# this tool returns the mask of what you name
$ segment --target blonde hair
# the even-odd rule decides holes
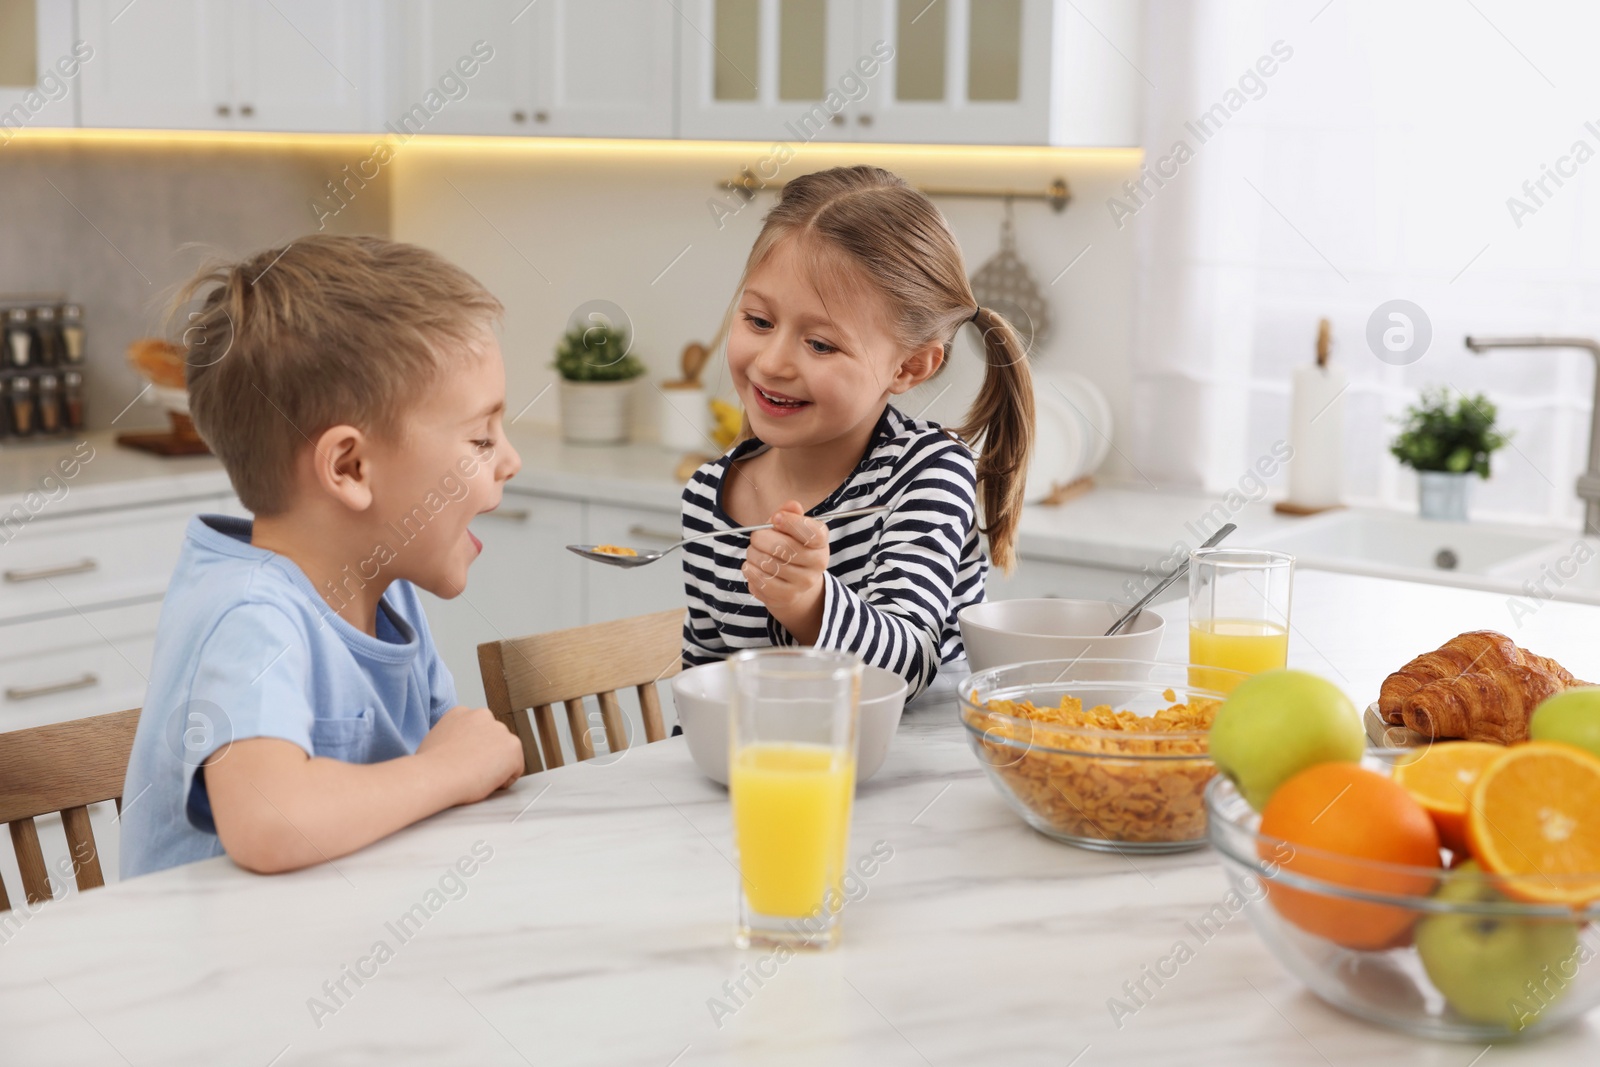
[[[469,351],[502,314],[502,303],[466,272],[424,248],[367,236],[312,235],[233,263],[208,266],[182,287],[174,301],[175,329],[181,329],[191,414],[199,433],[223,464],[243,505],[257,515],[275,515],[290,506],[295,455],[329,427],[346,423],[384,437],[396,435],[406,414],[446,370],[449,359]],[[200,298],[202,308],[177,321],[177,314]]]
[[[960,250],[943,216],[927,197],[890,172],[869,165],[830,169],[796,178],[785,185],[779,202],[766,216],[741,277],[738,292],[785,238],[795,237],[841,255],[887,300],[897,341],[908,351],[939,341],[947,362],[955,332],[970,319],[981,330],[986,370],[978,396],[955,433],[978,451],[977,480],[985,533],[993,562],[1005,572],[1011,571],[1034,429],[1034,395],[1025,347],[1011,325],[997,311],[977,307]],[[828,278],[827,265],[818,263],[817,277]],[[835,280],[841,294],[847,282]]]

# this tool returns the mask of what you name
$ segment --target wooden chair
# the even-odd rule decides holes
[[[558,702],[564,706],[573,749],[578,761],[595,757],[584,709],[584,697],[593,696],[598,700],[607,744],[612,753],[628,747],[624,713],[617,694],[627,688],[635,688],[647,743],[662,740],[665,734],[656,683],[680,671],[684,610],[673,610],[529,636],[485,643],[477,647],[488,707],[522,740],[526,774],[565,764],[553,708]]]
[[[120,814],[124,780],[140,711],[132,710],[0,734],[0,821],[8,824],[27,902],[32,906],[51,899],[52,894],[34,817],[59,812],[67,838],[77,887],[81,892],[104,885],[87,805],[113,799]],[[0,914],[10,910],[10,901],[0,881]]]

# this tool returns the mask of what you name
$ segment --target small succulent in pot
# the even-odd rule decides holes
[[[647,373],[644,363],[631,352],[628,331],[597,322],[587,327],[575,326],[566,333],[557,345],[554,365],[560,376],[560,420],[565,441],[580,444],[615,444],[629,441],[633,419],[630,407],[634,384]]]
[[[1472,396],[1460,395],[1453,401],[1446,386],[1424,390],[1418,403],[1408,407],[1400,421],[1402,430],[1391,442],[1390,452],[1403,464],[1419,472],[1475,473],[1484,479],[1489,478],[1491,455],[1509,442],[1509,435],[1496,430],[1497,408],[1483,395]]]
[[[578,382],[622,381],[642,376],[647,372],[644,363],[630,351],[631,340],[627,331],[603,324],[595,324],[585,327],[575,326],[566,333],[557,345],[554,366],[564,380]]]

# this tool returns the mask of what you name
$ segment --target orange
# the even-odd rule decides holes
[[[1262,815],[1260,833],[1286,841],[1287,846],[1263,845],[1263,854],[1289,874],[1326,883],[1314,890],[1293,887],[1268,879],[1268,900],[1282,917],[1305,931],[1351,949],[1377,950],[1405,943],[1419,914],[1410,908],[1345,897],[1340,890],[1423,897],[1435,887],[1436,875],[1396,867],[1439,868],[1441,861],[1438,833],[1427,811],[1402,786],[1386,776],[1345,761],[1313,765],[1287,781],[1273,793]]]
[[[1564,743],[1535,741],[1514,746],[1483,770],[1473,791],[1468,816],[1468,831],[1474,855],[1485,870],[1507,877],[1502,887],[1508,895],[1531,902],[1582,906],[1600,899],[1600,758]]]
[[[1457,854],[1471,851],[1466,828],[1468,804],[1474,786],[1484,767],[1507,752],[1505,746],[1485,742],[1453,741],[1428,745],[1395,766],[1394,777],[1432,817],[1443,844]]]

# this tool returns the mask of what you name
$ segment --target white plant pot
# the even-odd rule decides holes
[[[560,421],[564,440],[570,443],[585,444],[614,444],[628,442],[631,423],[631,399],[637,379],[601,382],[575,382],[562,379],[560,383]]]
[[[673,388],[664,386],[659,391],[664,400],[660,413],[660,438],[663,446],[674,451],[707,453],[717,451],[708,433],[709,417],[709,395],[705,388]]]
[[[1468,504],[1471,486],[1471,480],[1478,476],[1471,472],[1418,471],[1419,499],[1419,515],[1425,519],[1464,522],[1468,521]]]

